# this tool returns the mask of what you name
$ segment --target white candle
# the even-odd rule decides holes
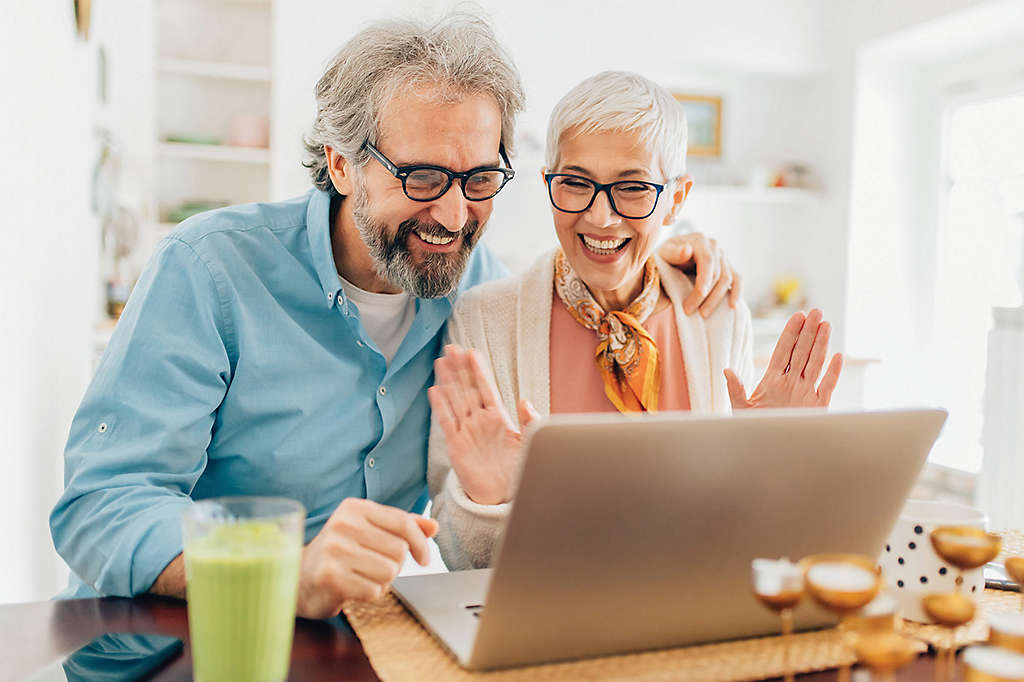
[[[1004,649],[991,646],[976,646],[969,646],[965,651],[962,658],[963,662],[974,670],[1008,680],[1017,680],[1024,679],[1024,655]]]
[[[1024,636],[1024,614],[1020,613],[996,613],[988,616],[987,618],[990,628],[1004,634],[1015,636]]]
[[[871,617],[895,614],[898,608],[898,603],[890,594],[882,592],[870,602],[857,614],[864,617]]]
[[[949,532],[937,533],[936,538],[941,542],[945,542],[974,547],[984,547],[989,545],[991,541],[986,537],[979,537],[971,535],[961,535]]]
[[[755,592],[760,595],[771,596],[791,592],[803,592],[803,577],[799,566],[785,558],[775,560],[758,558],[753,560],[752,568]]]
[[[840,591],[863,591],[870,590],[876,583],[877,579],[876,574],[860,566],[841,562],[823,562],[812,565],[807,576],[808,581],[821,588]]]

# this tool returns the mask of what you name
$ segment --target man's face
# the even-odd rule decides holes
[[[493,199],[468,202],[457,179],[442,197],[428,202],[413,201],[404,193],[401,180],[395,177],[381,164],[372,158],[362,169],[352,200],[352,215],[362,238],[368,247],[378,275],[416,296],[429,298],[447,295],[458,285],[472,249],[481,235],[491,212]],[[476,168],[501,166],[499,155],[501,116],[497,103],[489,95],[474,95],[453,103],[439,103],[427,88],[399,93],[383,110],[381,120],[381,138],[376,147],[397,166],[428,164],[462,172]]]

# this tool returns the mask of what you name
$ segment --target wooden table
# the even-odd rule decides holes
[[[145,595],[134,599],[110,598],[0,605],[0,680],[18,680],[73,651],[104,632],[131,632],[165,634],[181,638],[185,643],[184,653],[159,672],[153,679],[163,681],[192,679],[186,610],[184,602]],[[325,680],[353,682],[378,681],[377,677],[363,651],[361,644],[343,617],[323,621],[297,620],[289,679],[295,682]],[[924,656],[898,674],[896,679],[905,682],[931,680],[933,668],[932,657]],[[798,677],[804,682],[822,682],[836,679],[835,670]]]

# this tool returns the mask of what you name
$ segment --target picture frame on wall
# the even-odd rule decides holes
[[[698,95],[674,92],[673,96],[682,103],[687,115],[688,131],[688,147],[687,152],[689,156],[712,157],[716,158],[721,156],[722,96]]]

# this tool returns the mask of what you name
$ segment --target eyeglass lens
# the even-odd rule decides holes
[[[614,184],[609,188],[614,211],[627,218],[639,218],[648,216],[653,210],[658,198],[658,192],[655,186],[642,182],[623,181]],[[594,184],[582,178],[571,176],[555,176],[550,181],[551,198],[556,208],[569,212],[583,212],[591,202],[597,190]]]
[[[405,179],[405,190],[412,199],[429,200],[441,196],[448,188],[451,180],[449,176],[440,170],[432,169],[419,169],[410,173]],[[493,197],[501,188],[507,177],[501,171],[491,170],[481,170],[470,175],[464,179],[463,190],[467,198],[479,200]]]

